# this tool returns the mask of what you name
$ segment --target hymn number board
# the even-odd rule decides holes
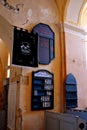
[[[34,110],[42,110],[49,109],[53,109],[54,95],[53,97],[54,93],[54,87],[53,83],[54,85],[53,80],[54,82],[53,74],[49,72],[46,70],[38,70],[40,71],[33,72],[32,79],[32,105],[31,109]]]

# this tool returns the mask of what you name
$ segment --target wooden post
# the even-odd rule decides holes
[[[4,80],[3,75],[3,69],[1,59],[0,60],[0,111],[2,109],[4,102],[4,91],[3,78]]]
[[[66,51],[65,46],[65,36],[64,27],[64,23],[62,22],[63,23],[59,23],[59,32],[60,42],[60,46],[61,60],[61,76],[60,74],[61,78],[61,100],[60,98],[61,102],[61,108],[60,112],[64,112],[65,110],[65,84],[66,70],[66,53],[65,49]]]

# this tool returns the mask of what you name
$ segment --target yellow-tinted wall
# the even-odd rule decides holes
[[[18,121],[19,123],[19,118],[22,118],[21,122],[22,128],[22,130],[44,130],[44,112],[43,110],[37,111],[31,111],[31,103],[32,77],[32,71],[36,71],[42,69],[48,70],[50,72],[54,74],[54,109],[53,109],[50,111],[60,112],[64,109],[63,106],[63,89],[64,89],[62,76],[64,76],[62,73],[62,65],[65,57],[62,55],[61,51],[64,50],[63,46],[61,48],[61,41],[63,45],[63,41],[63,31],[59,22],[58,8],[57,7],[55,3],[55,1],[51,0],[50,2],[45,0],[46,1],[40,2],[42,1],[38,0],[38,2],[34,1],[34,3],[32,0],[31,4],[27,4],[25,10],[25,5],[24,7],[25,11],[23,16],[19,14],[20,15],[14,15],[15,21],[14,23],[14,19],[12,19],[14,24],[15,23],[20,27],[28,29],[30,32],[34,26],[40,22],[44,23],[50,26],[53,31],[54,31],[55,35],[55,57],[51,62],[49,65],[40,65],[39,63],[39,67],[35,68],[29,67],[20,67],[11,65],[10,70],[11,68],[10,80],[10,84],[11,86],[11,82],[15,82],[15,81],[19,83],[18,88],[19,93],[18,91],[16,106],[15,104],[16,110],[15,120],[16,122],[17,128],[20,127]],[[1,17],[1,28],[0,35],[1,37],[8,47],[11,55],[11,60],[12,58],[12,54],[13,36],[13,26],[12,26]],[[21,113],[20,117],[18,117],[18,111],[20,107]],[[27,21],[26,23],[25,15],[26,9],[27,11]],[[6,30],[8,33],[8,35],[6,35]],[[20,20],[19,18],[18,16],[20,16]],[[3,36],[4,33],[5,35]],[[29,11],[28,9],[29,7]]]
[[[27,4],[25,5],[24,6],[23,10],[19,11],[22,13],[17,14],[13,14],[13,12],[8,11],[8,16],[6,12],[6,17],[8,20],[12,16],[11,20],[9,20],[10,24],[4,19],[0,15],[0,36],[3,40],[7,46],[12,58],[12,54],[13,26],[10,25],[11,23],[17,26],[25,28],[29,30],[30,31],[32,30],[33,26],[40,22],[46,23],[47,24],[51,27],[55,34],[55,59],[48,65],[41,65],[40,64],[38,68],[26,67],[19,67],[11,65],[10,85],[12,81],[13,82],[18,81],[19,85],[18,86],[17,104],[16,108],[17,108],[15,117],[17,117],[16,120],[16,124],[20,125],[20,123],[18,124],[19,120],[17,116],[18,108],[20,108],[21,112],[22,112],[20,116],[23,130],[44,130],[44,111],[31,111],[31,105],[32,75],[32,71],[36,71],[41,69],[45,69],[53,73],[54,75],[54,109],[50,111],[61,112],[63,109],[65,97],[64,92],[64,70],[65,72],[64,64],[65,62],[65,66],[67,69],[67,74],[72,72],[76,78],[77,81],[78,95],[79,108],[83,109],[85,108],[87,103],[86,98],[86,78],[87,76],[86,71],[85,60],[82,59],[85,59],[85,49],[84,40],[81,36],[75,35],[71,33],[72,27],[71,28],[70,32],[66,32],[66,38],[64,39],[64,32],[61,22],[65,21],[64,20],[64,12],[66,0],[55,0],[57,1],[50,0],[50,2],[45,0],[43,2],[39,0],[35,1],[30,1],[30,5],[27,0]],[[64,42],[65,39],[66,41],[65,40],[66,48],[66,64],[65,61],[64,53],[65,49],[64,46],[62,46]],[[57,2],[57,7],[55,3],[55,2]],[[7,58],[5,61],[7,62]],[[74,33],[77,34],[77,32]],[[84,76],[84,81],[83,79]],[[17,128],[19,127],[18,125]]]
[[[19,108],[21,108],[22,114],[22,128],[28,130],[44,130],[44,110],[32,111],[31,108],[32,86],[32,71],[36,71],[42,69],[48,70],[50,72],[54,74],[54,109],[53,109],[50,111],[60,112],[62,108],[62,101],[61,97],[62,91],[61,74],[61,60],[60,45],[61,47],[59,36],[59,31],[60,33],[59,26],[56,24],[48,24],[54,32],[55,34],[55,58],[47,65],[43,65],[39,64],[39,66],[35,68],[29,67],[22,67],[24,66],[18,67],[16,66],[12,67],[11,72],[11,81],[13,82],[17,80],[17,76],[19,76],[20,88],[19,104]],[[35,26],[34,24],[33,26]]]
[[[7,77],[8,63],[8,52],[9,54],[8,49],[6,45],[3,41],[4,40],[0,39],[0,56],[3,68],[3,75],[5,79]]]
[[[10,45],[8,48],[8,44],[10,43],[9,40],[10,42],[10,37],[9,33],[11,33],[11,31],[7,28],[9,28],[8,23],[9,22],[6,22],[0,15],[0,110],[1,110],[4,103],[4,79],[7,78],[7,74],[8,64],[8,56]]]

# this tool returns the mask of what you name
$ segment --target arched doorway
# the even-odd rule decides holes
[[[8,94],[9,80],[10,72],[9,74],[10,66],[10,46],[7,46],[11,43],[8,41],[11,41],[7,38],[9,37],[9,33],[10,29],[8,29],[8,32],[7,29],[8,28],[10,27],[8,26],[9,24],[4,18],[0,16],[0,29],[1,27],[0,34],[0,125],[1,123],[0,128],[1,129],[5,130],[7,126],[7,116],[8,100]]]

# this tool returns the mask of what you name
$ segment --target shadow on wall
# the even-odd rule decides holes
[[[2,109],[4,102],[4,92],[3,79],[3,70],[1,60],[0,58],[0,111]]]

